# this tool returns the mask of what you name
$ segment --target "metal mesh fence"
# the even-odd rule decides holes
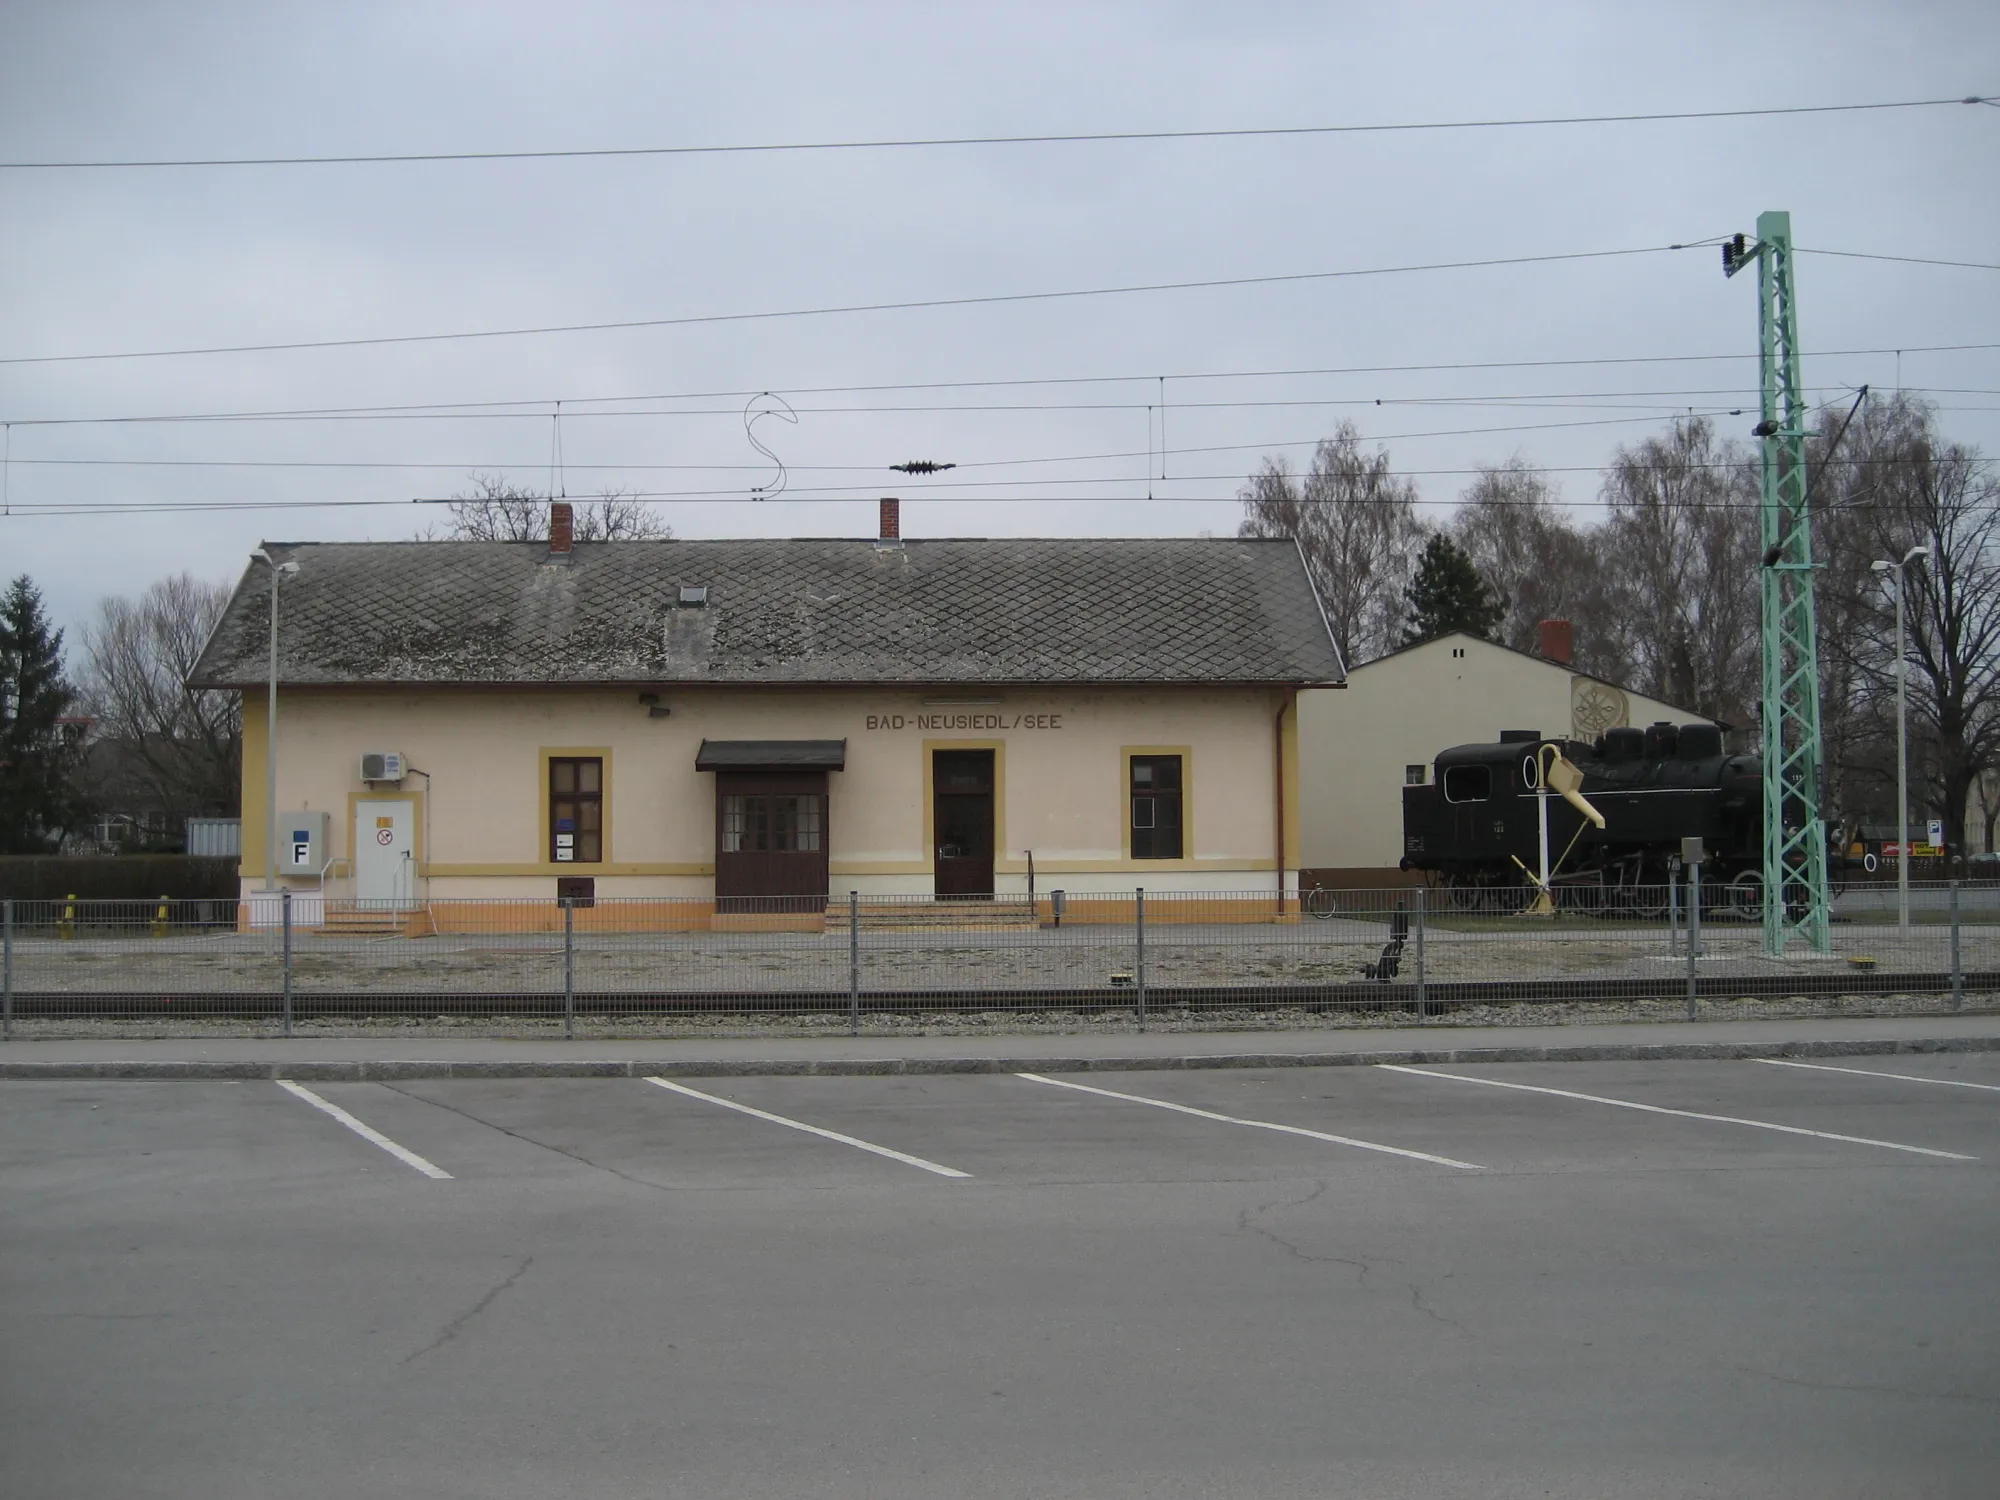
[[[601,899],[586,902],[459,900],[374,908],[307,897],[214,901],[0,903],[0,1030],[6,1037],[417,1033],[629,1036],[1310,1027],[1383,1023],[1488,1024],[1832,1013],[1873,1014],[1990,1006],[2000,987],[2000,886],[1914,885],[1904,915],[1894,887],[1852,888],[1836,898],[1832,953],[1766,956],[1758,911],[1738,908],[1730,890],[1704,892],[1698,921],[1686,886],[1564,893],[1554,916],[1525,915],[1525,892],[1424,890],[1062,893],[974,900],[868,895],[789,900]]]

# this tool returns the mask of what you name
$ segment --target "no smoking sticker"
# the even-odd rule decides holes
[[[387,846],[393,843],[394,837],[393,829],[384,828],[377,830],[375,837],[379,845]]]

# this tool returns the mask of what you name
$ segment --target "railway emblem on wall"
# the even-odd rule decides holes
[[[1572,679],[1572,731],[1575,738],[1586,741],[1593,740],[1609,729],[1628,726],[1629,720],[1629,705],[1625,694],[1614,686],[1579,676]]]

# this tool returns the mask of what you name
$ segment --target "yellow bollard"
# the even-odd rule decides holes
[[[72,940],[75,935],[76,918],[75,895],[71,892],[57,925],[58,937],[62,940]]]
[[[168,935],[168,915],[170,907],[170,897],[162,895],[150,928],[151,935],[157,938],[162,938]]]

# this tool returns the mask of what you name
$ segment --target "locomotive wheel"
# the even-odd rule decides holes
[[[1610,902],[1606,889],[1600,884],[1579,883],[1557,888],[1557,907],[1560,912],[1590,916],[1602,916],[1609,908]]]
[[[1445,890],[1445,899],[1453,909],[1464,912],[1476,911],[1481,907],[1484,893],[1476,882],[1476,877],[1454,875],[1449,877]]]
[[[1760,874],[1750,871],[1742,871],[1732,880],[1728,888],[1729,909],[1733,915],[1746,922],[1760,922],[1763,914],[1763,882]]]
[[[1641,884],[1625,887],[1622,893],[1625,910],[1640,918],[1647,920],[1658,920],[1666,914],[1668,909],[1667,888],[1661,884]]]

